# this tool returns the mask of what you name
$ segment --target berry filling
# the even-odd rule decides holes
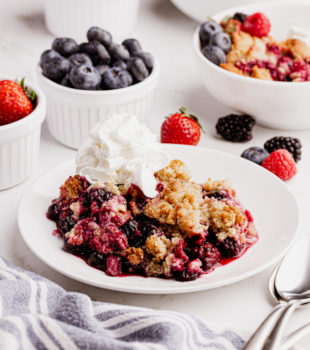
[[[226,181],[208,181],[200,185],[190,181],[189,171],[181,161],[175,160],[155,174],[158,184],[158,195],[154,198],[146,198],[138,187],[132,184],[127,190],[121,185],[102,183],[91,184],[82,176],[69,177],[60,188],[60,196],[52,201],[47,211],[47,217],[56,223],[58,232],[64,241],[64,250],[81,257],[90,265],[103,271],[110,276],[136,275],[175,279],[179,281],[190,281],[210,272],[216,267],[226,262],[227,258],[237,258],[250,246],[257,241],[258,235],[251,215],[235,196],[235,192]]]

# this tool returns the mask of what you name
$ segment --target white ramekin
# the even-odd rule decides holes
[[[286,130],[299,130],[310,129],[310,82],[287,82],[269,81],[243,76],[228,71],[219,67],[204,57],[200,49],[199,34],[199,26],[195,32],[193,38],[193,43],[196,63],[200,77],[205,87],[211,95],[224,105],[238,112],[248,114],[256,118],[257,122],[265,126],[272,128]],[[276,39],[280,41],[286,39],[289,29],[294,25],[303,28],[309,28],[310,5],[303,2],[290,0],[289,2],[277,3],[261,3],[242,6],[229,9],[212,16],[215,21],[220,22],[224,17],[239,12],[250,14],[257,12],[262,12],[271,20],[271,35]]]
[[[145,122],[150,108],[153,92],[158,83],[159,73],[159,62],[155,60],[153,70],[149,77],[143,81],[129,87],[115,90],[88,91],[75,89],[62,86],[44,77],[40,68],[38,65],[37,72],[40,86],[46,95],[47,101],[47,123],[50,132],[55,139],[67,146],[76,149],[87,139],[90,130],[96,123],[105,119],[113,113],[126,112],[132,113],[136,115],[140,121]]]
[[[113,36],[117,38],[122,37],[130,32],[134,26],[137,19],[140,0],[44,0],[44,8],[46,25],[49,31],[56,36],[63,37],[71,37],[77,40],[85,40],[87,30],[92,26],[98,26],[110,31]]]
[[[31,176],[38,162],[40,143],[40,139],[41,125],[45,117],[46,109],[46,102],[45,97],[41,90],[36,86],[25,81],[27,86],[37,93],[37,104],[32,113],[20,120],[6,125],[0,126],[0,191],[16,185],[22,182]],[[0,80],[14,80],[16,78],[0,77]]]

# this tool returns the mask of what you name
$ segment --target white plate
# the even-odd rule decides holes
[[[186,282],[181,282],[156,278],[147,278],[134,276],[124,277],[110,277],[103,272],[89,266],[81,259],[63,250],[63,242],[61,238],[53,236],[52,231],[56,228],[55,223],[46,218],[46,211],[52,199],[58,197],[59,187],[69,175],[73,175],[75,171],[74,160],[70,160],[49,172],[32,185],[21,201],[18,214],[18,222],[22,237],[30,249],[43,261],[52,268],[65,275],[85,283],[99,287],[115,290],[138,293],[162,294],[167,293],[182,293],[210,289],[229,284],[248,277],[257,273],[268,267],[280,259],[290,246],[297,231],[299,220],[299,214],[297,202],[286,185],[281,180],[265,169],[245,159],[218,151],[204,148],[176,145],[164,145],[172,159],[177,158],[185,161],[191,171],[193,180],[201,182],[210,177],[214,179],[230,178],[238,196],[254,217],[254,221],[260,236],[260,240],[241,257],[226,265],[218,267],[212,272],[194,281]]]

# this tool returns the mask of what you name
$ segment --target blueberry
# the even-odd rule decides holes
[[[94,65],[107,64],[109,64],[111,60],[111,57],[109,53],[106,48],[102,44],[97,41],[92,41],[88,43],[84,43],[80,44],[80,51],[83,53],[87,54],[91,59]]]
[[[70,62],[65,58],[61,56],[57,57],[57,56],[44,63],[42,66],[43,75],[52,80],[57,82],[61,80],[69,71],[70,67]]]
[[[229,34],[222,32],[220,32],[215,34],[210,38],[210,44],[213,45],[214,45],[220,48],[226,53],[228,53],[230,49],[231,45],[231,39]]]
[[[147,52],[144,52],[143,51],[136,53],[135,56],[141,58],[143,61],[145,65],[149,71],[150,72],[152,71],[154,64],[154,60],[153,55]]]
[[[67,57],[79,51],[79,47],[77,43],[74,39],[68,38],[57,38],[53,41],[52,45],[52,49],[53,49],[62,55],[62,56]]]
[[[95,67],[101,76],[102,76],[105,71],[110,68],[109,65],[97,65],[99,66],[95,66]]]
[[[87,39],[90,41],[97,41],[104,45],[108,47],[112,41],[112,35],[107,31],[103,29],[96,26],[94,26],[90,28],[87,33]]]
[[[200,42],[201,40],[201,46],[204,47],[204,46],[209,44],[209,39],[210,41],[211,36],[219,32],[222,32],[222,28],[219,24],[214,21],[210,20],[207,21],[201,24],[199,32]]]
[[[217,65],[219,65],[222,63],[226,62],[226,56],[223,50],[220,48],[216,46],[212,45],[206,45],[202,50],[203,55],[212,62]]]
[[[135,54],[143,50],[138,40],[134,39],[127,39],[123,41],[122,45],[124,45],[129,52],[131,56],[135,56]]]
[[[117,67],[115,68],[110,68],[105,72],[104,73],[102,78],[103,86],[108,89],[113,89],[124,88],[129,86],[133,84],[133,79],[130,73],[126,70]]]
[[[97,70],[93,66],[87,65],[80,65],[82,66],[77,66],[72,68],[70,71],[70,80],[73,86],[74,87],[78,89],[89,90],[95,90],[99,89],[101,81],[101,76]]]
[[[76,53],[72,55],[67,59],[69,60],[71,65],[74,66],[79,66],[84,64],[91,65],[92,65],[92,62],[89,56],[83,53]]]
[[[251,147],[247,149],[242,152],[241,157],[249,160],[259,165],[263,163],[263,162],[269,155],[269,154],[264,148],[258,147]]]
[[[44,64],[48,62],[55,57],[60,57],[60,55],[57,51],[53,50],[46,50],[41,54],[40,61],[40,65],[42,68],[43,64]]]
[[[116,60],[120,60],[125,61],[129,59],[130,57],[129,51],[127,50],[125,46],[121,45],[122,44],[111,43],[109,47],[109,51],[112,57]]]
[[[137,81],[142,81],[148,77],[149,75],[149,73],[142,59],[138,57],[134,57],[129,60],[128,65],[130,71]]]
[[[126,62],[119,60],[118,60],[114,62],[112,66],[113,67],[117,67],[123,69],[127,69],[128,67],[126,63]]]
[[[66,74],[62,80],[60,81],[60,85],[67,87],[73,88],[72,87],[72,85],[70,81],[69,74]]]

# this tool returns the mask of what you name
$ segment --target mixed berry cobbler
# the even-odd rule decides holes
[[[85,177],[77,175],[68,178],[60,188],[60,196],[53,200],[48,209],[47,217],[57,223],[57,232],[63,238],[65,250],[86,260],[88,264],[102,270],[110,276],[137,275],[170,278],[182,281],[194,280],[201,275],[211,271],[226,259],[240,256],[247,247],[255,243],[258,237],[251,214],[244,207],[236,197],[235,193],[228,181],[213,181],[209,178],[205,183],[200,184],[190,181],[190,172],[181,160],[172,160],[168,166],[155,173],[158,183],[157,187],[158,195],[154,198],[147,198],[139,188],[133,184],[129,188],[109,182],[99,182],[91,185]]]
[[[202,54],[209,60],[227,70],[241,75],[265,80],[276,81],[286,81],[301,82],[310,80],[310,49],[305,42],[295,38],[290,38],[281,42],[277,41],[269,35],[271,24],[269,20],[265,14],[259,12],[252,14],[246,14],[237,12],[232,16],[228,16],[218,23],[210,19],[200,25],[199,35]],[[294,37],[294,33],[290,34]]]

